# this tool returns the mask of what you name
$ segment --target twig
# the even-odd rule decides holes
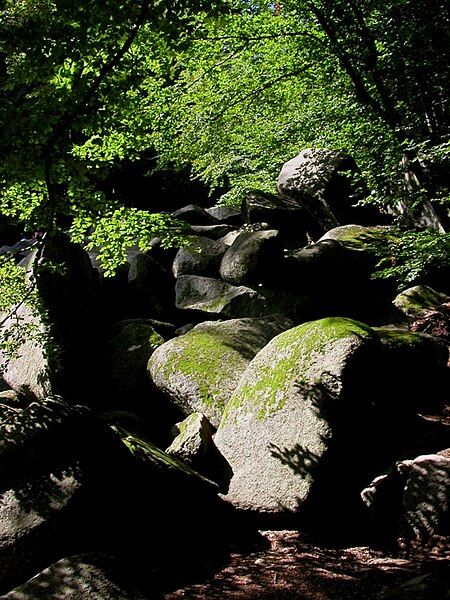
[[[109,74],[120,62],[130,48],[146,18],[147,13],[150,4],[150,0],[145,0],[142,5],[140,13],[127,38],[121,47],[112,57],[108,62],[104,63],[99,73],[93,81],[90,87],[86,92],[80,101],[76,104],[74,108],[67,113],[62,115],[53,127],[49,138],[43,148],[42,154],[44,157],[49,154],[56,143],[69,126],[81,113],[82,109],[87,107],[102,83]]]
[[[215,121],[222,117],[228,111],[235,106],[248,99],[258,95],[262,92],[283,80],[288,78],[297,76],[301,74],[306,71],[314,65],[310,63],[300,68],[288,73],[284,73],[276,78],[269,81],[260,86],[259,88],[255,89],[248,93],[236,98],[233,102],[228,105],[213,117],[212,120]]]
[[[37,271],[44,249],[47,236],[47,232],[45,232],[39,241],[36,251],[36,255],[33,261],[33,265],[32,269],[33,279],[30,286],[27,291],[27,292],[19,302],[13,306],[13,308],[0,321],[0,329],[10,319],[14,317],[17,313],[20,307],[24,305],[31,296],[36,288],[37,284]]]

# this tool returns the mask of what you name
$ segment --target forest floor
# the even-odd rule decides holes
[[[450,540],[442,539],[432,548],[424,549],[420,552],[401,551],[391,555],[363,547],[342,549],[318,547],[304,541],[298,533],[293,531],[260,531],[261,539],[266,543],[244,551],[238,548],[232,549],[226,564],[215,567],[206,563],[193,580],[191,576],[183,582],[183,573],[179,573],[175,582],[172,578],[169,592],[161,579],[161,598],[165,600],[189,599],[194,600],[300,600],[389,599],[438,600],[450,598]]]

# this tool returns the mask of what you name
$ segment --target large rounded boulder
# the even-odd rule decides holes
[[[343,318],[327,318],[301,325],[278,335],[255,357],[242,377],[225,411],[215,438],[216,445],[228,463],[232,474],[226,499],[240,509],[270,514],[294,513],[311,497],[320,480],[323,485],[330,474],[340,473],[339,493],[342,497],[353,489],[351,481],[364,436],[363,432],[370,404],[370,366],[373,355],[379,351],[379,336],[367,325]],[[347,463],[342,469],[344,457]],[[367,393],[361,393],[367,386]]]
[[[235,319],[222,322],[205,322],[198,325],[186,334],[165,343],[154,352],[148,363],[148,373],[154,383],[186,416],[197,411],[202,412],[217,428],[224,408],[231,396],[241,376],[254,356],[275,336],[292,326],[292,322],[282,316],[271,316],[258,319]]]
[[[218,274],[221,260],[227,249],[226,245],[206,237],[195,236],[191,236],[189,246],[180,249],[175,258],[172,269],[174,275],[177,277],[181,275],[195,275],[214,276]]]
[[[279,193],[300,202],[304,209],[322,229],[323,233],[332,227],[354,221],[359,222],[373,219],[379,215],[362,207],[353,207],[357,199],[357,189],[348,173],[355,174],[358,170],[353,158],[343,152],[326,149],[318,149],[310,148],[302,151],[295,157],[284,164],[278,178],[277,187]]]
[[[97,419],[84,407],[68,405],[60,401],[44,400],[39,403],[32,403],[27,409],[15,411],[0,423],[0,585],[37,570],[63,552],[69,552],[84,542],[89,548],[99,542],[106,543],[112,520],[125,504],[125,500],[130,491],[132,459],[124,446],[107,426]],[[120,527],[116,526],[113,534],[117,537]]]
[[[220,276],[229,283],[237,285],[266,282],[274,279],[279,273],[283,258],[283,249],[279,237],[278,231],[274,230],[265,231],[245,232],[238,236],[223,256],[220,267]]]

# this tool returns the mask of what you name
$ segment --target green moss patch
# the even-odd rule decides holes
[[[428,286],[415,286],[404,291],[397,296],[393,302],[396,307],[409,317],[414,319],[419,318],[425,314],[427,310],[435,308],[450,300],[450,297],[435,290]]]
[[[276,337],[257,355],[248,368],[225,410],[221,426],[233,415],[251,410],[260,419],[264,419],[283,407],[292,386],[304,383],[312,384],[308,373],[318,359],[326,353],[328,347],[340,339],[355,336],[364,337],[373,336],[375,332],[368,326],[350,319],[338,318],[328,318],[303,324],[282,333]]]

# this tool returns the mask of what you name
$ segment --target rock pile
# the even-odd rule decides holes
[[[3,597],[12,598],[35,588],[62,570],[72,571],[101,597],[130,597],[100,560],[79,553],[106,551],[115,554],[145,538],[153,538],[152,561],[163,536],[156,535],[164,522],[180,541],[180,554],[203,536],[236,517],[292,524],[334,536],[356,531],[369,535],[373,521],[389,540],[401,536],[415,539],[448,534],[449,458],[442,450],[450,446],[448,421],[443,410],[448,400],[448,336],[416,324],[449,304],[446,294],[421,285],[396,295],[391,286],[371,279],[378,248],[392,232],[383,220],[353,207],[357,194],[347,173],[356,169],[352,160],[338,152],[309,150],[285,164],[278,180],[279,195],[249,193],[240,210],[217,206],[206,210],[191,204],[173,213],[190,226],[189,244],[175,253],[160,249],[157,240],[149,254],[130,250],[128,264],[112,281],[104,279],[95,262],[65,238],[55,239],[49,249],[66,267],[37,283],[46,315],[44,320],[20,307],[23,321],[34,321],[42,336],[22,344],[13,360],[2,356],[4,388],[0,395],[0,560],[3,591],[48,566],[38,577]],[[58,365],[47,349],[57,347]]]

